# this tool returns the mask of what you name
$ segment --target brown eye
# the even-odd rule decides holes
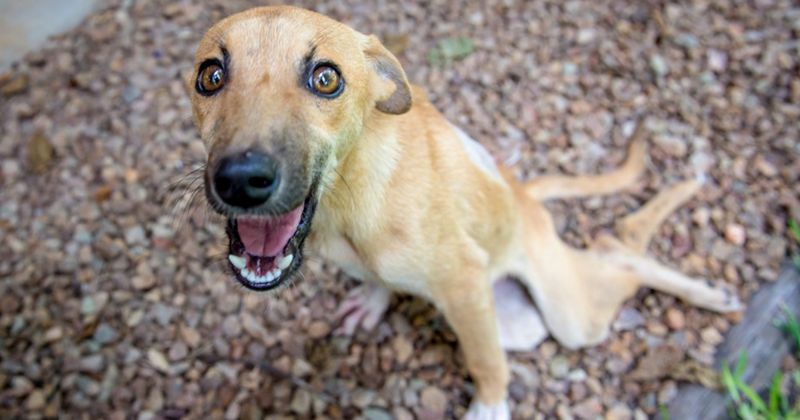
[[[226,79],[225,72],[219,63],[213,62],[212,63],[202,66],[200,72],[199,72],[196,86],[198,93],[207,96],[216,92],[224,86]]]
[[[337,70],[328,66],[323,65],[316,68],[313,73],[310,81],[312,89],[317,93],[323,96],[331,97],[336,95],[340,90],[342,84],[340,76]]]

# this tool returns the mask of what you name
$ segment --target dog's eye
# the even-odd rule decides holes
[[[341,78],[337,70],[332,67],[324,65],[321,65],[315,69],[311,77],[310,84],[313,91],[321,95],[321,96],[332,97],[339,93],[342,83]]]
[[[196,86],[198,93],[207,96],[216,92],[224,86],[226,79],[225,71],[224,70],[219,63],[212,63],[201,67],[196,84]]]

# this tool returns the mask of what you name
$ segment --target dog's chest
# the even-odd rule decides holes
[[[315,235],[310,238],[310,251],[314,254],[323,259],[334,264],[342,270],[349,276],[362,280],[375,280],[375,274],[365,264],[352,245],[345,237],[338,235]]]

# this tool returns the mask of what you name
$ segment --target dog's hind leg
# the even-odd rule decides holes
[[[671,186],[660,192],[640,209],[618,221],[615,226],[621,241],[634,252],[641,254],[645,252],[650,241],[657,229],[670,214],[696,194],[702,185],[701,180],[691,179]]]
[[[696,306],[719,312],[733,312],[741,310],[742,306],[736,294],[729,290],[724,288],[712,286],[710,282],[700,279],[694,279],[664,265],[651,258],[631,250],[624,244],[617,239],[607,234],[601,234],[596,240],[593,247],[603,261],[636,276],[642,285],[676,296]]]
[[[627,158],[621,167],[605,174],[590,176],[543,176],[530,181],[524,185],[524,191],[529,198],[539,201],[543,201],[551,199],[583,197],[597,195],[611,194],[632,185],[641,175],[645,170],[647,146],[646,138],[646,130],[643,124],[639,123],[631,137]]]

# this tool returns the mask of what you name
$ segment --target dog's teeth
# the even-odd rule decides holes
[[[232,265],[241,270],[245,268],[246,264],[246,258],[242,256],[237,256],[230,254],[228,258]]]
[[[273,276],[272,272],[268,272],[265,276],[265,281],[268,282],[272,282],[270,281],[274,280],[274,276]]]
[[[256,282],[258,277],[255,272],[249,272],[247,277],[249,281],[254,282]]]
[[[278,266],[279,269],[282,270],[286,269],[291,263],[293,259],[293,254],[288,254],[290,255],[285,256],[279,261]]]
[[[241,269],[240,274],[243,278],[248,278],[248,275],[251,273],[245,268],[243,269]]]
[[[271,273],[274,277],[276,279],[280,277],[282,273],[282,270],[279,268],[275,268]]]

